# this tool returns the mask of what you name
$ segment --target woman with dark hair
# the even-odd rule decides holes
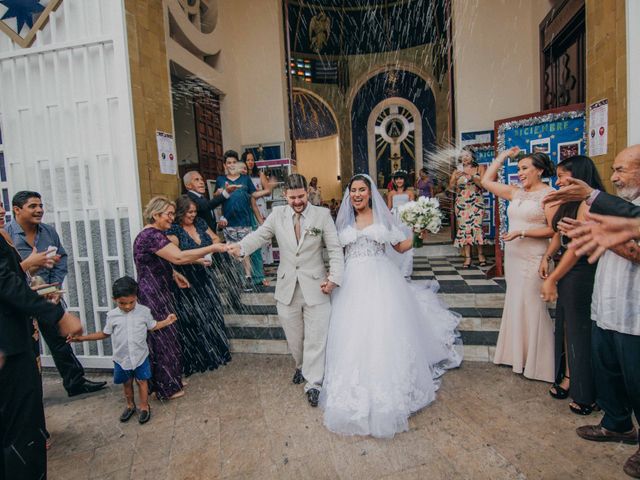
[[[591,365],[591,319],[590,300],[592,296],[597,264],[590,264],[585,256],[576,256],[575,250],[566,248],[569,240],[558,231],[558,223],[565,217],[585,221],[585,216],[589,209],[585,202],[571,202],[560,205],[551,223],[555,234],[541,262],[539,272],[544,281],[541,292],[545,301],[556,301],[555,352],[556,381],[549,391],[551,396],[558,399],[564,399],[571,395],[573,399],[569,406],[572,412],[582,415],[589,415],[596,407],[596,400],[594,380]],[[594,164],[590,158],[585,156],[573,156],[559,163],[557,167],[557,186],[562,187],[567,185],[567,178],[573,178],[585,181],[591,188],[604,191],[604,186]],[[550,263],[558,249],[563,254],[555,270],[551,271]]]
[[[182,347],[183,373],[187,377],[196,372],[202,372],[215,369],[231,360],[228,337],[224,323],[221,301],[214,280],[212,271],[202,264],[189,264],[174,267],[189,281],[190,287],[182,289],[176,294],[176,308],[179,321],[177,325]],[[219,239],[211,230],[203,219],[197,216],[197,205],[188,195],[182,195],[176,201],[176,213],[175,222],[167,232],[167,236],[172,243],[184,251],[201,248],[220,243]]]
[[[419,177],[416,182],[415,187],[418,196],[431,197],[433,196],[433,192],[434,184],[432,178],[431,180],[427,167],[422,167],[419,172]]]
[[[507,211],[509,231],[500,237],[505,243],[505,270],[506,290],[504,309],[493,363],[511,365],[515,373],[523,373],[527,378],[551,382],[555,380],[554,355],[554,326],[545,303],[540,294],[542,282],[538,275],[537,269],[554,233],[550,225],[556,209],[542,206],[542,198],[553,189],[541,180],[554,175],[556,169],[547,154],[535,153],[523,156],[518,162],[518,176],[522,187],[497,182],[498,171],[507,157],[515,157],[520,151],[517,146],[500,153],[488,168],[482,180],[482,186],[497,196],[510,202]]]
[[[254,185],[256,192],[252,200],[260,215],[261,221],[256,218],[252,218],[252,229],[255,231],[268,215],[266,201],[264,197],[271,194],[271,186],[264,172],[260,170],[257,166],[253,152],[246,150],[241,157],[241,162],[245,163],[247,169],[247,173],[250,177]],[[258,285],[269,286],[269,281],[265,279],[264,270],[264,264],[271,264],[274,262],[272,245],[268,244],[255,252],[250,256],[252,281],[254,285]]]
[[[411,201],[415,200],[415,193],[409,189],[406,170],[396,170],[392,176],[392,189],[387,194],[387,205],[396,219],[399,221],[400,211],[400,207]],[[391,256],[399,267],[405,278],[410,278],[413,270],[413,258],[414,252],[412,248],[403,253],[396,252],[395,250],[390,251]]]
[[[477,245],[479,266],[486,266],[486,259],[483,253],[484,238],[482,228],[484,209],[483,189],[481,183],[483,170],[476,161],[474,153],[469,149],[464,149],[460,155],[458,167],[450,177],[449,189],[456,194],[455,207],[457,229],[454,247],[462,248],[465,259],[462,268],[470,268],[472,261],[472,246]]]
[[[447,310],[438,298],[435,289],[423,285],[407,284],[387,254],[390,249],[401,252],[411,249],[413,239],[411,232],[405,234],[403,226],[390,212],[371,178],[360,174],[351,178],[336,220],[339,241],[345,250],[345,268],[340,288],[333,291],[331,314],[326,350],[326,369],[319,401],[324,410],[324,423],[331,431],[348,435],[369,435],[388,438],[409,428],[408,416],[434,401],[439,384],[438,378],[448,369],[459,366],[462,358],[457,348],[458,336],[455,330],[459,322],[459,316]]]

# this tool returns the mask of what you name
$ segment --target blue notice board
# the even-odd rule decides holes
[[[487,191],[483,191],[483,196],[485,207],[482,227],[483,227],[484,240],[489,240],[491,244],[495,241],[496,229],[495,198],[493,194]],[[471,144],[467,146],[474,152],[476,160],[478,164],[487,166],[495,159],[495,148],[493,143],[484,143],[480,144]]]

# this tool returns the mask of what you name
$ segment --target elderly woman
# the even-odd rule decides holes
[[[211,269],[199,264],[176,266],[176,270],[185,276],[191,288],[180,289],[176,296],[176,307],[180,321],[177,326],[180,337],[183,355],[183,374],[188,376],[196,372],[202,372],[215,369],[231,360],[228,337],[224,324],[222,306]],[[169,240],[183,251],[197,249],[221,242],[202,218],[197,217],[197,205],[188,195],[183,195],[176,200],[176,214],[175,223],[167,233]]]
[[[454,171],[450,178],[449,189],[456,193],[455,208],[457,230],[454,245],[463,249],[465,259],[462,268],[470,268],[472,261],[472,246],[477,245],[479,265],[486,266],[486,259],[483,253],[484,240],[482,226],[484,210],[483,188],[481,184],[481,178],[484,172],[483,168],[477,164],[474,153],[470,150],[463,150],[459,160],[458,170]]]
[[[151,199],[145,208],[144,215],[145,226],[134,241],[134,259],[138,275],[140,303],[151,309],[154,318],[165,318],[171,313],[175,313],[174,292],[176,284],[181,288],[188,288],[189,284],[185,277],[174,270],[173,265],[183,265],[193,263],[205,263],[203,257],[208,254],[225,251],[221,244],[212,244],[204,247],[183,251],[171,242],[165,233],[172,225],[175,215],[175,204],[162,195]],[[177,328],[174,324],[163,329],[148,333],[148,339],[153,380],[150,384],[150,390],[155,392],[158,399],[173,399],[184,395],[182,380],[182,358]]]

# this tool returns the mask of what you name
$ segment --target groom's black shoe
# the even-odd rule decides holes
[[[305,382],[305,378],[303,376],[301,369],[296,369],[294,375],[292,379],[292,383],[297,384],[301,384]]]
[[[318,405],[319,395],[320,393],[318,389],[312,388],[306,392],[309,404],[313,407],[317,407]]]

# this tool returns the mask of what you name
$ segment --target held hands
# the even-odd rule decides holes
[[[566,181],[568,185],[564,186],[557,190],[547,194],[542,201],[545,206],[554,207],[558,206],[564,203],[578,201],[586,201],[594,190],[584,181],[574,178],[567,178]]]
[[[320,286],[322,293],[329,295],[337,285],[333,282],[329,280],[325,280]]]
[[[558,296],[557,286],[556,282],[549,278],[547,278],[543,283],[541,290],[541,298],[546,302],[552,302],[557,300]]]
[[[242,257],[240,244],[236,243],[232,244],[226,244],[225,247],[225,251],[231,255],[235,258],[239,258]]]
[[[58,328],[61,336],[66,337],[70,336],[74,337],[82,334],[82,325],[80,319],[74,315],[68,312],[66,312],[59,321],[58,324]]]

